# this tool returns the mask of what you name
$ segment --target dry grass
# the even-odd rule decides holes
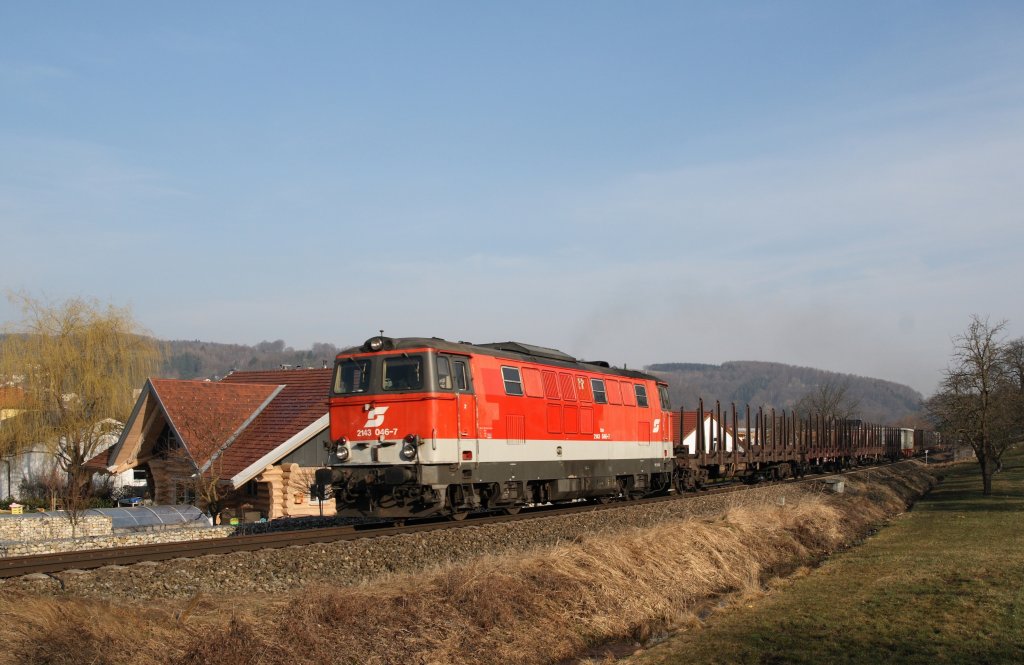
[[[930,482],[922,472],[902,477],[880,470],[864,480],[848,480],[848,494],[838,497],[809,493],[784,505],[736,506],[715,520],[685,520],[614,536],[596,537],[522,555],[483,558],[417,575],[404,575],[357,587],[310,586],[283,597],[201,598],[186,604],[117,605],[74,599],[21,597],[0,599],[0,636],[10,662],[31,663],[219,663],[548,663],[580,656],[590,645],[621,639],[642,640],[666,628],[691,623],[710,598],[737,591],[739,599],[758,595],[769,580],[855,541],[874,524],[899,511]]]
[[[679,631],[666,641],[627,660],[638,665],[693,665],[697,663],[765,663],[873,665],[880,662],[931,665],[939,663],[1024,663],[1024,485],[1024,450],[1004,459],[1004,472],[994,476],[993,496],[983,496],[976,464],[943,469],[943,484],[863,546],[846,551],[805,575],[792,575],[771,585],[785,590],[720,614],[698,630]]]

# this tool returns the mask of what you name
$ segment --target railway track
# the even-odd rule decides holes
[[[541,518],[608,510],[615,510],[646,504],[680,500],[698,496],[741,491],[761,486],[730,483],[710,488],[696,494],[679,494],[603,504],[583,503],[566,507],[543,507],[527,508],[517,515],[477,515],[462,521],[439,521],[409,522],[401,526],[381,526],[371,525],[332,527],[229,537],[200,541],[183,541],[168,543],[73,551],[48,554],[0,558],[0,579],[38,573],[47,574],[74,569],[83,570],[118,565],[129,565],[146,561],[159,561],[276,548],[391,536],[450,529],[456,529]],[[795,483],[819,480],[830,475],[840,475],[865,470],[861,468],[834,474],[818,475],[811,478],[782,480],[777,483]]]

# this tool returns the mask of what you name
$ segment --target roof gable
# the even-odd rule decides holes
[[[283,388],[273,400],[214,462],[213,469],[223,479],[231,479],[236,486],[244,483],[263,469],[265,465],[253,469],[256,462],[266,460],[268,465],[275,462],[327,427],[328,398],[333,368],[321,369],[282,370],[266,372],[235,372],[221,382],[272,383],[283,383]]]
[[[232,373],[218,382],[163,379],[150,379],[143,388],[120,439],[110,455],[111,471],[121,471],[134,465],[144,441],[152,441],[166,421],[198,469],[225,482],[229,480],[237,487],[256,476],[268,465],[275,463],[327,428],[328,397],[333,368]]]
[[[225,446],[230,444],[237,436],[270,402],[281,389],[280,385],[250,384],[163,379],[152,379],[151,384],[170,425],[197,467],[203,468]]]

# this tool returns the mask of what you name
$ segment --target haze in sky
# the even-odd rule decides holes
[[[268,3],[0,3],[0,286],[54,299],[81,295],[132,307],[136,318],[158,337],[249,343],[280,338],[298,348],[319,340],[347,346],[377,333],[478,341],[518,340],[631,367],[657,362],[778,361],[900,381],[929,394],[949,360],[951,337],[965,329],[972,313],[1010,320],[1009,335],[1024,335],[1024,166],[1024,4],[1017,2],[760,2]],[[20,312],[4,299],[0,321],[16,320]]]

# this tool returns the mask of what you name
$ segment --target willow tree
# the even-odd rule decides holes
[[[67,481],[64,499],[69,511],[79,506],[88,493],[91,474],[85,469],[85,463],[100,452],[130,414],[135,400],[134,392],[157,367],[162,355],[161,346],[141,330],[128,309],[102,304],[95,300],[75,298],[56,304],[47,303],[23,294],[14,294],[9,299],[21,307],[22,321],[7,326],[7,333],[0,342],[0,381],[20,393],[22,401],[19,413],[3,422],[3,438],[14,452],[44,445],[52,452]]]

